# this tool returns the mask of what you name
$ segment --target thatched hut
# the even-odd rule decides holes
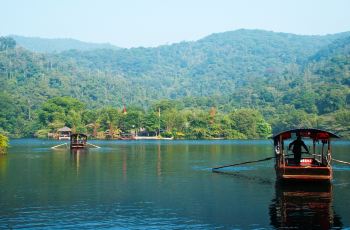
[[[57,130],[57,135],[59,140],[70,140],[71,133],[72,133],[70,128],[65,126],[66,127],[61,128]]]

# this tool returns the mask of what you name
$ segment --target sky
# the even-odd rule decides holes
[[[322,35],[350,31],[350,0],[122,0],[9,0],[0,0],[1,11],[0,16],[0,36],[14,35],[49,38],[71,38],[88,42],[107,43],[126,48],[143,46],[144,47],[152,47],[184,41],[195,41],[211,34],[240,29],[260,29],[272,31],[308,35]]]

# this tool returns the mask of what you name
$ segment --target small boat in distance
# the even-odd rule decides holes
[[[70,147],[71,149],[75,149],[86,148],[87,146],[87,135],[78,133],[74,134],[71,134],[70,139]]]
[[[290,130],[284,131],[273,136],[274,144],[274,150],[276,162],[275,166],[277,179],[284,181],[331,181],[333,174],[331,164],[332,157],[331,140],[333,138],[340,138],[336,134],[326,131],[318,129],[294,129]],[[299,159],[296,159],[288,153],[288,146],[285,142],[296,139],[297,137],[312,141],[312,148],[308,150],[308,156],[303,156]]]

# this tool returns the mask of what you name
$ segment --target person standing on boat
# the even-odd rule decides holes
[[[294,146],[293,147],[292,151],[294,155],[294,159],[296,164],[300,164],[302,150],[302,146],[306,151],[308,154],[309,152],[309,151],[307,147],[303,141],[300,135],[298,133],[297,138],[297,139],[290,143],[288,149],[290,150],[292,146]]]

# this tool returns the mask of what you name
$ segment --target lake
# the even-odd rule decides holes
[[[331,185],[317,186],[313,184],[305,189],[294,186],[281,186],[275,181],[274,160],[222,169],[223,173],[212,173],[211,167],[271,157],[273,153],[272,141],[237,141],[233,140],[189,141],[90,141],[102,148],[85,151],[71,152],[64,145],[54,151],[51,147],[65,142],[51,140],[29,139],[17,139],[10,142],[11,147],[6,156],[0,156],[0,229],[31,228],[36,229],[166,229],[271,229],[284,227],[295,227],[309,229],[350,228],[350,165],[334,164],[334,179]],[[350,142],[346,141],[333,142],[333,158],[350,161]]]

